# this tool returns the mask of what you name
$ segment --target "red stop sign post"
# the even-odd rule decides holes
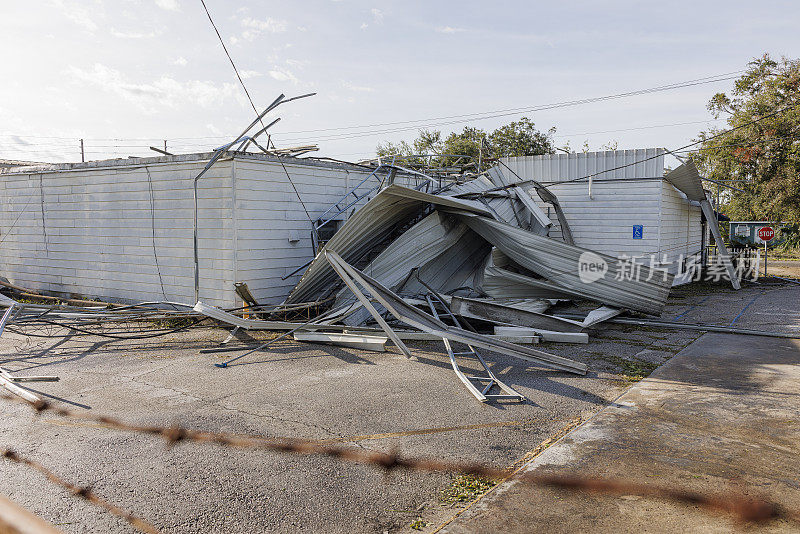
[[[764,226],[758,230],[757,234],[759,238],[763,241],[765,246],[764,265],[764,276],[767,276],[767,245],[770,240],[774,238],[775,233],[773,228],[769,226]]]

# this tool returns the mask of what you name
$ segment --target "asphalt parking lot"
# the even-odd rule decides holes
[[[410,342],[417,359],[409,361],[396,351],[379,353],[286,341],[247,358],[244,364],[222,369],[212,366],[223,356],[198,352],[223,340],[228,332],[218,328],[199,329],[152,340],[115,342],[89,336],[31,337],[7,331],[0,341],[0,365],[12,372],[59,375],[59,383],[36,383],[32,389],[64,406],[138,423],[181,426],[203,430],[305,438],[409,455],[485,462],[499,467],[511,465],[552,436],[601,409],[641,378],[700,336],[699,332],[608,326],[594,332],[588,345],[542,343],[538,348],[588,363],[591,372],[585,377],[533,366],[503,355],[483,352],[496,374],[530,399],[526,403],[478,403],[457,379],[439,342]],[[459,509],[440,498],[453,482],[452,475],[397,472],[388,476],[372,467],[307,456],[293,456],[185,442],[169,448],[158,438],[114,430],[94,423],[34,415],[29,407],[2,401],[2,445],[41,463],[75,484],[90,485],[98,494],[154,524],[163,532],[264,532],[308,531],[341,532],[412,532],[411,525],[429,532]],[[0,492],[67,532],[133,532],[128,524],[48,483],[41,475],[22,466],[4,463]],[[723,286],[692,286],[674,291],[662,318],[730,324],[749,301],[765,291],[783,291],[782,286],[750,286],[737,293]],[[755,319],[746,327],[765,328],[770,319]]]

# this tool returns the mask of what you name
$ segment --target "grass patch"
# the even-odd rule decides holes
[[[658,367],[658,364],[636,359],[630,360],[616,356],[610,355],[604,355],[599,358],[615,365],[621,369],[623,377],[631,381],[639,381],[648,376]]]
[[[442,504],[454,505],[471,501],[482,495],[495,486],[497,482],[493,480],[472,475],[458,475],[449,486],[440,493],[439,500]]]
[[[603,341],[621,342],[621,343],[626,345],[635,346],[650,347],[653,343],[653,342],[631,339],[622,337],[614,336],[599,335],[596,339]]]
[[[180,317],[176,318],[160,319],[149,321],[158,328],[167,329],[174,329],[186,327],[191,326],[197,323],[197,319],[190,317]]]
[[[410,528],[414,530],[418,530],[420,531],[424,529],[427,525],[427,522],[426,522],[420,518],[419,518],[410,523]]]
[[[670,352],[674,354],[682,350],[688,345],[688,343],[680,345],[671,345],[663,344],[659,345],[658,350],[665,352]]]
[[[586,351],[597,358],[612,364],[621,370],[620,374],[625,380],[633,382],[639,381],[648,376],[660,365],[653,363],[638,359],[628,359],[612,355],[597,351]]]

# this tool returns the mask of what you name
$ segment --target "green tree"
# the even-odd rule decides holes
[[[709,101],[708,108],[716,118],[726,116],[728,127],[737,129],[712,139],[722,129],[713,129],[700,133],[701,150],[692,158],[705,176],[716,181],[731,180],[731,185],[743,191],[726,191],[721,198],[722,210],[731,218],[741,220],[766,220],[800,222],[800,60],[781,59],[776,61],[767,54],[748,63],[747,72],[736,81],[731,94],[718,93]],[[709,185],[713,189],[719,186]]]
[[[452,165],[462,156],[472,157],[475,161],[508,156],[519,156],[549,154],[555,151],[551,136],[556,132],[554,127],[546,133],[537,130],[534,123],[524,116],[519,120],[500,127],[490,133],[478,128],[467,126],[460,133],[453,132],[443,139],[440,131],[432,130],[421,130],[417,138],[411,143],[404,141],[397,143],[388,142],[377,146],[377,156],[395,155],[408,156],[412,154],[433,154],[442,156],[431,161],[431,165],[444,167]]]
[[[486,148],[486,139],[487,135],[485,131],[477,128],[469,127],[464,127],[461,133],[452,133],[448,135],[444,142],[443,153],[449,156],[442,159],[441,166],[446,166],[454,164],[459,158],[455,156],[468,156],[477,161],[481,155],[482,145]]]
[[[441,132],[429,130],[421,130],[417,138],[413,143],[414,149],[417,154],[440,154],[443,150],[443,143],[441,139]]]
[[[536,129],[534,123],[526,117],[522,117],[519,121],[512,122],[493,131],[489,137],[489,143],[494,157],[543,155],[554,153],[555,149],[552,140],[556,130],[553,126],[546,134]]]
[[[398,143],[387,142],[382,144],[378,144],[376,151],[377,156],[382,157],[394,155],[405,156],[411,156],[414,152],[413,147],[403,140]]]

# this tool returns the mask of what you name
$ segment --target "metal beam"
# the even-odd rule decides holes
[[[494,331],[496,335],[540,335],[544,341],[563,343],[572,343],[587,344],[589,340],[588,334],[581,332],[576,333],[572,332],[561,332],[544,330],[539,328],[535,328],[511,326],[495,326]]]
[[[710,230],[713,234],[718,254],[729,276],[732,286],[738,291],[741,287],[736,271],[732,263],[730,254],[724,242],[719,229],[719,225],[714,211],[707,198],[703,198],[700,202],[701,209],[709,225]]]
[[[326,250],[325,255],[328,260],[364,288],[397,319],[412,326],[450,340],[506,354],[513,357],[541,365],[582,375],[586,374],[587,370],[586,364],[544,352],[489,338],[485,336],[447,325],[434,317],[405,303],[401,298],[375,280],[343,261],[336,253]]]
[[[388,337],[347,333],[304,332],[300,331],[293,334],[294,339],[298,341],[329,344],[377,352],[385,352]]]
[[[347,269],[343,269],[340,263],[331,260],[331,256],[335,256],[344,264],[343,260],[333,253],[325,252],[325,257],[335,271],[364,307],[381,327],[387,335],[403,353],[408,358],[414,357],[412,353],[381,316],[377,311],[369,300],[359,289],[350,273]]]
[[[548,331],[569,332],[576,333],[582,331],[583,325],[574,321],[539,313],[522,310],[498,304],[474,299],[453,296],[450,307],[454,314],[465,317],[479,319],[495,323],[513,326],[519,326],[542,329]]]

